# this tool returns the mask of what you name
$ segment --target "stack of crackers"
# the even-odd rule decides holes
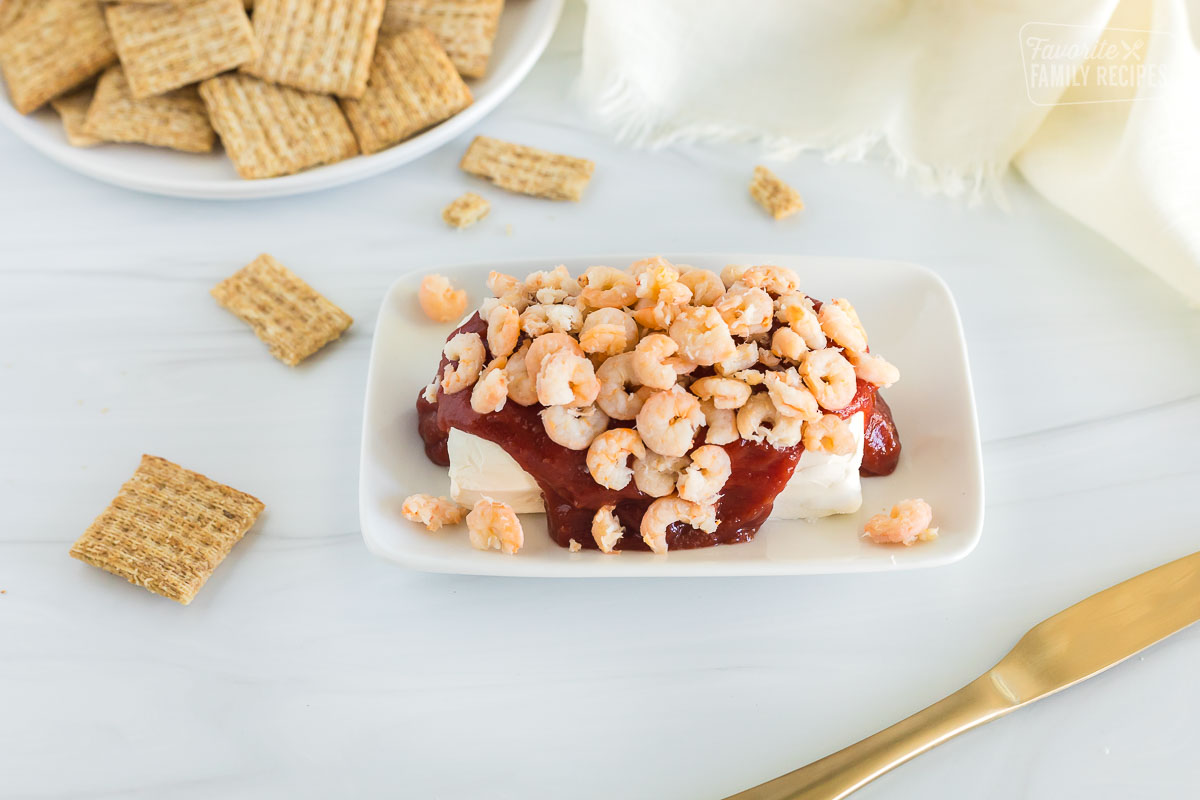
[[[105,142],[133,142],[191,152],[211,152],[218,137],[243,178],[276,177],[388,148],[453,116],[471,104],[473,97],[463,78],[485,75],[504,0],[183,0],[0,0],[0,67],[13,105],[25,115],[50,103],[61,116],[69,143],[83,147]]]

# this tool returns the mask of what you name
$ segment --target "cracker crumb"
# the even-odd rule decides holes
[[[581,544],[573,538],[569,540],[569,548],[570,552],[579,552],[582,548]]]
[[[460,229],[468,227],[487,216],[490,210],[490,205],[486,199],[475,193],[469,192],[457,198],[444,208],[442,215],[443,220],[452,227]]]
[[[512,236],[514,232],[513,224],[505,224],[505,236]]]
[[[798,193],[764,166],[755,166],[754,175],[749,187],[751,196],[775,219],[782,219],[803,210],[803,203]]]

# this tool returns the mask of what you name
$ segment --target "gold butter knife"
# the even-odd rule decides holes
[[[866,739],[790,773],[730,797],[725,800],[839,800],[884,773],[960,733],[997,718],[1100,673],[1200,619],[1200,551],[1161,566],[1091,596],[1033,627],[994,668],[939,702]]]

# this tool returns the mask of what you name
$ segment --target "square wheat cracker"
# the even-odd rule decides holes
[[[253,29],[262,49],[260,57],[242,67],[243,72],[274,82],[311,92],[333,94],[341,97],[358,98],[364,95],[384,8],[385,0],[256,0],[253,16]]]
[[[114,499],[70,549],[71,556],[172,600],[188,605],[222,561],[255,522],[265,505],[258,499],[158,457],[143,454],[139,467]]]
[[[337,162],[358,153],[357,141],[341,109],[334,97],[309,93],[269,83],[247,75],[231,73],[203,81],[198,90],[208,109],[211,122],[241,177],[255,179],[290,174],[318,165]]]
[[[194,0],[189,3],[149,5],[117,5],[106,8],[106,18],[134,97],[142,99],[203,80],[251,61],[259,52],[248,17],[240,0]]]
[[[764,166],[756,166],[749,188],[751,196],[775,219],[782,219],[803,209],[803,203],[798,193]]]
[[[490,205],[486,199],[475,193],[469,192],[457,198],[444,208],[442,215],[443,220],[448,224],[459,229],[472,225],[487,216],[490,210]]]
[[[101,76],[85,120],[84,133],[103,141],[140,143],[194,153],[211,152],[216,138],[205,107],[194,85],[144,99],[135,99],[121,67],[114,65]]]
[[[212,289],[211,293],[219,303],[251,326],[258,337],[269,346],[271,354],[290,366],[294,366],[340,336],[353,322],[352,318],[268,254],[262,254],[247,266]]]
[[[504,7],[504,0],[388,0],[381,27],[381,33],[391,33],[415,27],[424,27],[431,30],[463,77],[483,77],[486,73],[500,16]]]
[[[84,133],[83,129],[89,107],[93,98],[94,92],[94,86],[88,86],[52,100],[51,105],[62,121],[65,135],[69,144],[76,147],[89,147],[99,144],[102,140]]]
[[[30,7],[0,34],[0,69],[6,81],[10,98],[19,113],[28,114],[52,99],[81,85],[117,59],[116,49],[106,27],[102,10],[97,0],[46,0],[40,4]]]
[[[556,154],[483,136],[476,136],[459,164],[460,168],[469,173],[486,178],[499,187],[512,191],[549,199],[578,201],[591,178],[595,164],[590,160]]]
[[[378,152],[450,117],[470,105],[473,99],[470,91],[432,34],[427,29],[419,28],[379,38],[366,91],[361,99],[340,101],[364,155]]]

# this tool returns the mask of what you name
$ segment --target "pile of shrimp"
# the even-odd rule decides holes
[[[487,334],[461,333],[448,340],[443,352],[448,363],[426,390],[425,399],[470,390],[471,407],[479,414],[497,413],[509,402],[538,407],[548,437],[563,447],[586,452],[587,469],[598,484],[618,491],[633,482],[640,491],[656,499],[642,518],[639,534],[654,552],[666,552],[666,529],[678,520],[703,530],[716,530],[715,506],[732,469],[724,445],[743,439],[783,449],[803,443],[806,449],[843,455],[855,452],[856,440],[847,422],[835,413],[852,403],[859,379],[880,388],[898,381],[898,369],[868,348],[868,336],[852,303],[839,297],[817,306],[800,288],[800,277],[787,267],[729,265],[719,274],[654,257],[637,261],[627,269],[593,265],[574,278],[563,265],[520,278],[493,271],[486,282],[492,295],[478,309]],[[623,532],[608,506],[597,511],[592,533],[602,551],[613,552]],[[693,446],[702,428],[703,444]]]

